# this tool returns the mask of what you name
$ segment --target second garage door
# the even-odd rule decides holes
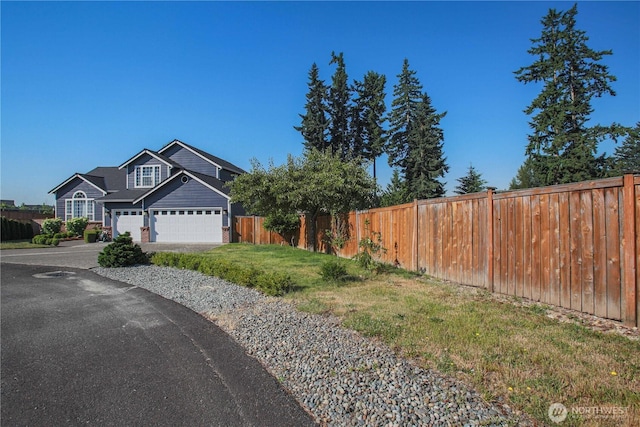
[[[205,209],[186,209],[152,210],[150,219],[151,231],[151,240],[158,242],[203,243],[222,243],[222,208],[207,208]]]

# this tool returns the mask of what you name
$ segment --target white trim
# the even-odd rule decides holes
[[[220,179],[220,170],[224,169],[223,167],[215,162],[194,150],[183,142],[179,140],[175,139],[157,152],[161,155],[165,151],[172,146],[176,144],[180,145],[182,148],[187,150],[216,167],[216,171],[217,175],[216,178]]]
[[[67,221],[74,218],[88,218],[89,221],[95,221],[95,209],[96,211],[95,199],[87,198],[86,193],[81,190],[76,190],[70,198],[63,199],[65,208],[64,216],[64,220]]]
[[[138,203],[153,193],[184,174],[208,188],[229,200],[230,196],[224,193],[212,186],[203,181],[188,171],[186,170],[182,170],[171,177],[165,180],[137,199],[132,202],[134,204]]]
[[[148,155],[165,164],[171,169],[173,166],[172,164],[168,162],[164,159],[158,156],[159,152],[157,153],[151,150],[145,148],[128,160],[118,167],[121,169],[126,166],[128,167],[129,165],[141,156],[145,154],[149,154]]]
[[[61,188],[71,182],[74,178],[79,178],[104,194],[105,196],[108,192],[104,190],[82,176],[82,174],[77,173],[53,189],[48,192],[48,194],[54,193],[56,192]]]
[[[161,165],[136,165],[134,169],[133,178],[134,184],[134,188],[153,188],[161,182]],[[151,185],[144,185],[144,178],[151,178]],[[151,169],[151,176],[144,176],[145,169]]]

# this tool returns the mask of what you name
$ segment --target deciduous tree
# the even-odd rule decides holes
[[[361,163],[357,160],[346,160],[341,158],[339,153],[309,149],[299,158],[289,155],[286,163],[279,166],[271,164],[265,169],[256,159],[252,163],[252,170],[248,173],[240,175],[231,184],[231,200],[242,204],[249,213],[265,216],[275,214],[302,213],[307,217],[309,226],[307,240],[311,249],[316,250],[315,233],[316,220],[320,214],[337,214],[370,207],[375,193],[375,182]]]

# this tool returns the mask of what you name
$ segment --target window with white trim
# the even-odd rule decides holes
[[[153,187],[157,185],[160,181],[160,165],[155,165],[151,166],[136,166],[135,173],[135,188],[144,188]]]
[[[78,191],[73,194],[72,199],[65,199],[65,221],[70,219],[83,217],[88,218],[89,221],[94,221],[94,199],[89,199],[83,191]]]

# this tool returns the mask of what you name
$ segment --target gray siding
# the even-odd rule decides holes
[[[64,222],[65,218],[65,200],[72,198],[74,193],[78,191],[83,191],[89,199],[95,199],[103,197],[103,193],[87,182],[79,178],[76,178],[61,188],[55,193],[56,201],[55,205],[56,213],[56,217],[61,218]],[[102,208],[100,204],[94,202],[94,221],[102,221]]]
[[[185,208],[193,208],[218,207],[226,209],[228,205],[228,199],[224,196],[212,190],[193,179],[189,179],[188,183],[182,183],[181,178],[177,178],[152,194],[144,200],[145,209]]]
[[[218,178],[218,172],[216,167],[208,161],[199,156],[191,151],[184,148],[177,144],[162,153],[162,154],[179,164],[185,169],[204,174]]]
[[[147,154],[143,154],[133,163],[127,165],[127,188],[131,189],[135,189],[135,171],[137,166],[151,166],[160,165],[160,180],[161,182],[169,176],[169,166],[165,163]]]

